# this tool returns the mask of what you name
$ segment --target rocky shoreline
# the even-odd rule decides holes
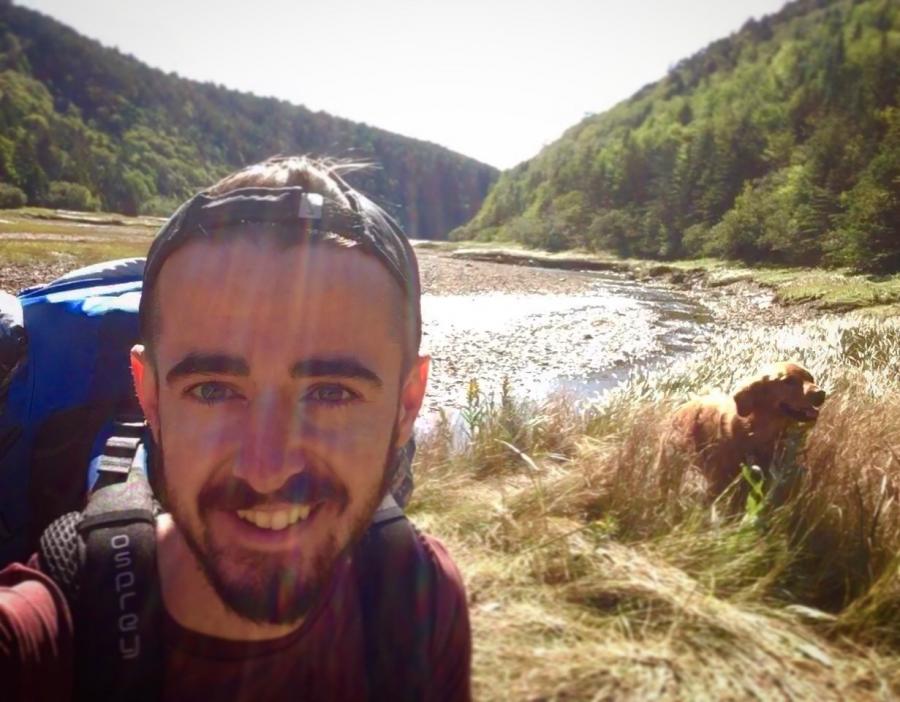
[[[484,251],[461,255],[438,245],[417,249],[425,294],[425,335],[422,349],[433,356],[432,381],[425,409],[461,408],[469,378],[477,378],[489,397],[507,379],[519,396],[539,397],[549,388],[588,396],[620,381],[635,367],[701,348],[712,336],[727,330],[746,330],[758,326],[776,328],[822,315],[808,305],[792,306],[777,304],[773,291],[741,278],[721,284],[698,272],[680,275],[681,271],[638,271],[625,267],[581,266],[582,259],[555,260],[551,268],[542,257],[485,255]],[[494,335],[474,322],[464,322],[461,329],[454,329],[452,299],[465,303],[476,295],[480,304],[470,306],[471,315],[487,319],[496,314]],[[546,306],[561,298],[572,304],[551,310]],[[521,315],[519,307],[532,305],[533,314]]]
[[[671,265],[595,259],[590,257],[561,255],[522,251],[463,249],[447,252],[427,248],[417,250],[423,271],[423,289],[427,290],[424,271],[432,268],[431,259],[438,258],[442,261],[442,272],[450,275],[453,270],[460,271],[459,262],[470,265],[468,269],[486,274],[501,286],[527,281],[546,292],[578,292],[578,282],[590,281],[590,276],[577,277],[577,274],[601,272],[619,275],[638,284],[661,286],[685,293],[710,308],[716,322],[733,326],[751,324],[779,324],[800,321],[821,316],[825,313],[809,303],[787,305],[779,303],[773,289],[741,276],[726,277],[714,276],[702,268],[679,268]],[[446,284],[435,286],[444,294],[450,294],[456,283],[440,280]],[[494,266],[521,269],[522,273],[502,272]]]

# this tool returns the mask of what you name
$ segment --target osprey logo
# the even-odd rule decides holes
[[[140,653],[141,645],[140,634],[138,633],[139,617],[135,609],[137,594],[135,588],[135,576],[129,538],[127,534],[117,534],[109,540],[114,553],[113,557],[116,573],[114,578],[118,604],[119,615],[117,619],[117,626],[119,638],[119,651],[122,658],[126,660],[136,658]]]

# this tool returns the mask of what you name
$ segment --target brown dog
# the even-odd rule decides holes
[[[741,464],[757,465],[767,473],[774,455],[776,443],[791,424],[815,422],[827,394],[815,384],[811,374],[797,363],[785,362],[773,365],[764,374],[743,383],[732,396],[719,393],[708,395],[688,402],[677,409],[672,418],[671,430],[664,440],[664,451],[674,449],[692,455],[705,478],[710,497],[717,497],[740,475]]]

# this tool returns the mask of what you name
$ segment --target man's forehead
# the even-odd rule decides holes
[[[402,291],[387,270],[379,262],[356,247],[349,248],[333,243],[305,243],[283,246],[255,237],[243,237],[228,241],[194,241],[172,254],[160,273],[157,289],[164,294],[188,289],[205,299],[227,294],[252,296],[259,302],[293,302],[326,289],[335,294],[343,293],[374,297],[389,304],[401,304]]]
[[[171,254],[161,269],[160,277],[172,276],[171,270],[186,267],[196,270],[225,262],[238,268],[242,266],[258,268],[262,264],[278,267],[288,267],[301,260],[307,262],[308,268],[294,270],[294,274],[305,275],[323,267],[353,270],[363,268],[382,273],[386,279],[391,279],[390,273],[376,258],[366,253],[358,245],[343,240],[295,241],[267,235],[266,231],[260,232],[252,225],[228,238],[197,239],[187,243]]]
[[[173,254],[162,269],[157,286],[159,332],[177,325],[180,339],[201,338],[209,335],[226,336],[235,346],[245,346],[256,336],[260,343],[297,343],[312,329],[325,336],[321,341],[338,347],[342,341],[358,340],[364,333],[380,337],[379,328],[394,326],[403,304],[402,293],[393,278],[378,261],[357,249],[328,244],[300,244],[284,247],[252,240],[236,239],[228,242],[192,242]]]

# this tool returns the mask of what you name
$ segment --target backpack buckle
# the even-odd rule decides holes
[[[142,443],[144,430],[147,424],[143,421],[122,421],[116,420],[113,425],[112,435],[107,440],[97,468],[98,474],[96,486],[125,481],[131,469],[143,464],[146,454]]]

